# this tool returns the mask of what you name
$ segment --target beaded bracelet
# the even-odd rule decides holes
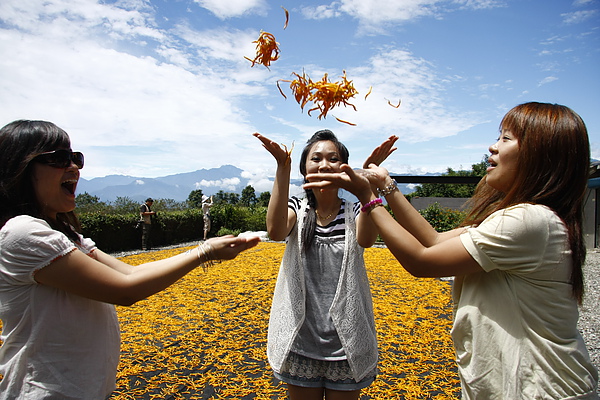
[[[381,198],[376,198],[372,200],[368,202],[368,203],[361,207],[361,212],[370,213],[371,210],[378,206],[382,206],[383,201],[382,200]]]
[[[392,193],[393,191],[398,190],[397,182],[394,179],[390,184],[386,186],[382,189],[377,188],[377,193],[378,191],[379,196],[384,197]]]
[[[213,253],[212,255],[213,250],[212,246],[208,242],[200,243],[197,249],[197,256],[199,260],[205,260],[202,263],[203,270],[206,272],[208,268],[214,266],[215,261],[213,259]]]

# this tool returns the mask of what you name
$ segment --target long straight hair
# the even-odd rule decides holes
[[[586,252],[582,229],[583,219],[583,209],[589,171],[590,159],[589,141],[586,127],[580,116],[568,107],[554,104],[531,102],[516,106],[505,115],[500,124],[500,131],[510,131],[518,141],[519,151],[515,181],[511,188],[504,194],[487,185],[485,176],[480,182],[470,203],[470,212],[463,225],[479,224],[493,212],[521,203],[541,204],[550,208],[560,217],[567,227],[569,245],[572,253],[573,267],[571,278],[573,296],[581,304],[584,290],[582,267],[585,261]]]
[[[301,154],[299,169],[301,174],[305,177],[305,184],[307,174],[306,167],[306,163],[309,153],[315,143],[322,141],[331,141],[335,146],[339,154],[340,160],[344,163],[348,163],[349,157],[349,152],[345,145],[339,141],[333,132],[329,130],[319,130],[309,139]],[[305,189],[305,193],[310,207],[306,215],[302,236],[302,240],[304,249],[310,248],[313,242],[317,223],[316,213],[317,201],[312,189]]]
[[[38,154],[59,149],[70,149],[70,140],[68,134],[53,123],[45,121],[17,120],[6,125],[0,131],[0,227],[3,227],[8,220],[19,215],[27,215],[37,218],[45,219],[53,228],[62,232],[72,239],[76,240],[77,236],[73,230],[80,232],[81,228],[77,218],[73,212],[59,213],[55,222],[47,218],[42,214],[40,205],[35,193],[32,178],[33,160]]]

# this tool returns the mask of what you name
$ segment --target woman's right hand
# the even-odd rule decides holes
[[[383,188],[389,184],[392,180],[387,169],[379,166],[375,164],[371,163],[366,169],[355,171],[360,174],[361,174],[367,178],[373,187],[378,188]]]
[[[253,133],[253,135],[261,141],[263,145],[273,156],[276,159],[278,166],[286,166],[291,164],[291,150],[284,149],[277,143],[258,133]]]

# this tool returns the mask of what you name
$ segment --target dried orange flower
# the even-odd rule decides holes
[[[289,12],[285,7],[281,6],[283,9],[284,10],[286,19],[285,22],[283,29],[285,30],[287,28],[289,21]]]
[[[290,150],[289,148],[289,151],[287,147],[283,142],[282,145],[287,154],[287,157],[284,165],[289,165],[289,164],[291,161],[291,155],[294,148],[295,143],[293,140],[292,143]]]
[[[400,99],[397,105],[391,103],[391,101],[386,99],[389,105],[395,108],[399,108],[401,104],[401,100]]]
[[[345,106],[352,106],[356,112],[356,107],[347,101],[358,93],[351,81],[347,81],[346,72],[343,70],[342,82],[330,82],[326,73],[320,81],[313,83],[312,88],[314,89],[309,100],[313,102],[316,106],[308,111],[309,116],[311,111],[318,110],[320,111],[318,118],[319,119],[326,116],[329,110],[341,104]]]
[[[256,43],[256,55],[254,59],[252,59],[245,57],[248,60],[252,62],[252,68],[256,63],[264,65],[268,69],[272,61],[278,60],[280,50],[273,34],[267,32],[261,31],[259,38],[252,43]]]
[[[358,93],[351,82],[346,78],[346,71],[343,71],[343,75],[341,81],[335,82],[330,82],[326,73],[321,80],[315,82],[303,72],[301,76],[294,72],[293,75],[297,78],[292,80],[280,80],[284,82],[290,82],[290,88],[302,110],[309,101],[313,102],[314,106],[307,111],[309,115],[314,111],[319,110],[320,113],[317,118],[320,119],[324,118],[330,110],[339,105],[350,106],[356,111],[356,107],[348,101]],[[279,81],[277,84],[282,95],[287,98],[279,86]],[[352,125],[354,124],[338,119],[338,121]]]

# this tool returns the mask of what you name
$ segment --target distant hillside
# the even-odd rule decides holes
[[[78,193],[86,192],[99,198],[103,201],[113,201],[118,197],[127,197],[140,202],[149,197],[171,199],[178,201],[185,201],[193,190],[201,189],[204,194],[209,195],[214,194],[220,191],[241,193],[242,189],[248,185],[249,180],[241,176],[242,170],[232,165],[225,165],[218,168],[207,169],[155,178],[147,178],[119,175],[114,175],[88,180],[80,179],[77,190]]]
[[[88,180],[81,178],[77,188],[77,194],[86,192],[91,195],[96,196],[102,201],[111,202],[120,197],[127,197],[133,200],[142,202],[149,197],[157,199],[172,199],[176,201],[185,201],[193,190],[201,189],[203,193],[209,196],[221,191],[241,194],[242,190],[248,185],[250,179],[242,177],[243,170],[231,165],[225,165],[218,168],[207,169],[155,178],[148,178],[120,175],[114,175]],[[404,194],[414,191],[405,185],[400,185]],[[291,182],[300,186],[301,181]]]

